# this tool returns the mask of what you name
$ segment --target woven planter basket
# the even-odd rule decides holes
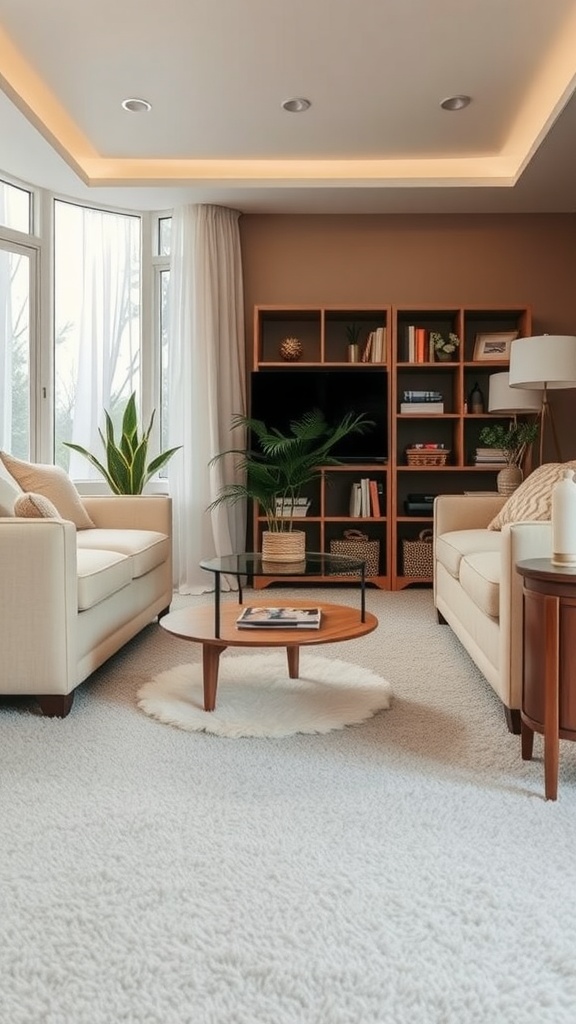
[[[446,465],[450,452],[445,449],[441,450],[414,448],[406,448],[407,465],[412,466],[442,466]]]
[[[499,494],[507,496],[513,493],[522,482],[523,476],[521,468],[517,466],[511,465],[500,470],[497,476],[497,490]]]
[[[304,531],[298,530],[293,530],[288,532],[278,532],[264,531],[262,537],[262,559],[274,563],[295,563],[302,562],[305,558],[305,543],[306,535]]]

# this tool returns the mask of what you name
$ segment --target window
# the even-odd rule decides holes
[[[4,242],[0,238],[0,447],[19,458],[27,460],[30,456],[31,442],[31,338],[30,333],[31,311],[35,289],[36,252],[25,247]]]
[[[74,441],[100,457],[103,451],[98,429],[102,424],[104,408],[110,412],[113,421],[118,427],[125,404],[133,390],[137,393],[139,409],[141,358],[141,224],[138,216],[102,211],[56,200],[54,206],[54,363],[55,461],[77,479],[99,479],[99,475],[85,459],[65,446],[63,441]]]
[[[0,180],[0,225],[25,234],[31,233],[32,200],[32,194],[26,190]]]
[[[150,455],[159,450],[167,433],[168,355],[168,291],[171,218],[166,212],[160,214],[99,210],[72,200],[57,199],[40,189],[0,182],[0,446],[20,458],[58,463],[89,490],[106,486],[87,460],[64,445],[72,440],[99,456],[104,454],[97,428],[104,428],[104,409],[111,410],[116,427],[129,395],[135,390],[143,425],[148,423],[152,409],[157,409]],[[35,236],[32,226],[38,219],[45,237]],[[53,278],[53,294],[49,294],[48,282]]]

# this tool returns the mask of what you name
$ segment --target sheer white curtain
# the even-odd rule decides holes
[[[223,483],[233,479],[233,466],[225,459],[210,467],[210,459],[223,450],[244,445],[244,432],[231,429],[232,414],[245,412],[245,356],[242,271],[237,211],[209,205],[191,205],[174,211],[172,222],[169,307],[170,311],[169,342],[169,445],[183,444],[183,449],[167,466],[174,511],[174,568],[176,589],[182,594],[199,593],[213,588],[213,577],[199,568],[199,560],[245,550],[246,510],[242,505],[223,505],[208,513],[207,508],[216,497]]]
[[[56,442],[71,440],[82,445],[104,462],[106,456],[97,430],[103,426],[103,410],[122,409],[132,391],[138,391],[140,380],[140,322],[139,303],[140,261],[140,223],[137,217],[106,212],[57,201],[55,205],[55,308],[56,342],[55,360],[56,380],[55,394],[57,411]],[[66,448],[69,453],[69,472],[74,479],[103,479],[85,458]]]

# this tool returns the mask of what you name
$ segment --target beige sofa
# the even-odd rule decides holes
[[[501,531],[487,530],[487,526],[506,501],[505,497],[462,495],[437,496],[434,506],[434,600],[440,622],[449,624],[471,657],[503,702],[508,728],[519,733],[522,677],[522,581],[515,569],[516,562],[527,559],[550,556],[552,541],[551,523],[547,521],[521,521],[504,526]]]
[[[72,522],[57,518],[23,518],[13,515],[0,516],[0,694],[34,694],[45,714],[65,716],[71,708],[75,688],[105,661],[153,619],[168,610],[172,596],[171,500],[165,496],[111,496],[86,497],[83,502],[95,528],[78,530]]]

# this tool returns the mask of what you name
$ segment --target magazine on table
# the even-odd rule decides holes
[[[321,612],[318,607],[302,608],[278,607],[245,607],[236,621],[239,628],[303,628],[316,629],[320,628]]]

